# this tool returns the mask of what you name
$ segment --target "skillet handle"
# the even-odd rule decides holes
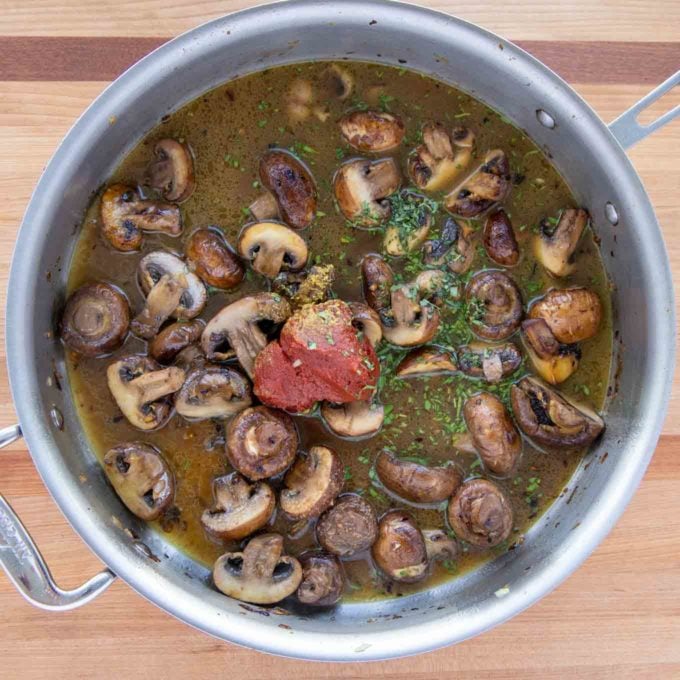
[[[648,125],[644,126],[637,122],[638,115],[654,102],[680,84],[680,71],[678,71],[618,117],[609,125],[609,129],[623,148],[627,149],[665,125],[680,116],[680,105],[676,106]]]
[[[6,573],[8,578],[28,602],[42,609],[54,611],[64,611],[76,608],[89,602],[111,585],[116,577],[110,570],[106,569],[76,589],[63,591],[55,582],[42,556],[19,518],[4,497],[0,493],[0,564]],[[16,425],[0,430],[0,449],[22,437],[20,426]]]

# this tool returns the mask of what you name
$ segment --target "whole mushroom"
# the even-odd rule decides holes
[[[540,232],[533,240],[534,253],[538,261],[555,277],[565,277],[574,270],[573,256],[583,233],[589,222],[590,216],[586,210],[580,209],[566,209],[562,211],[557,219],[545,219],[540,222]]]
[[[245,260],[250,261],[253,269],[258,273],[270,279],[275,278],[282,270],[299,271],[307,264],[308,250],[306,242],[296,233],[291,229],[281,224],[273,222],[259,222],[244,227],[239,238],[238,247],[239,253]]]
[[[508,377],[518,369],[522,362],[522,356],[516,345],[511,342],[499,344],[489,344],[481,342],[472,342],[458,348],[458,359],[460,371],[471,377],[482,379],[490,383],[496,383]]]
[[[300,557],[302,568],[302,580],[297,591],[297,598],[302,604],[316,606],[332,606],[340,600],[344,587],[344,578],[341,565],[338,559],[333,555],[321,552],[307,552]]]
[[[532,305],[529,311],[529,318],[542,318],[549,327],[556,339],[562,343],[569,344],[583,341],[592,337],[598,332],[602,317],[602,305],[597,294],[587,288],[571,288],[567,289],[555,289],[550,291]]]
[[[553,385],[563,382],[574,373],[577,368],[582,353],[577,344],[567,344],[559,342],[544,319],[540,318],[523,320],[522,327],[522,336],[527,353],[538,374],[547,382]]]
[[[369,549],[377,537],[378,524],[374,509],[367,501],[357,494],[343,494],[337,498],[336,503],[320,517],[316,525],[316,536],[319,543],[325,550],[342,558],[350,557]]]
[[[503,266],[512,267],[518,263],[520,252],[511,221],[504,209],[498,209],[489,214],[485,222],[483,237],[484,247],[490,259]]]
[[[229,418],[252,404],[252,391],[248,380],[236,368],[210,365],[195,368],[188,373],[184,383],[175,398],[175,408],[178,414],[189,420],[203,420],[211,418]]]
[[[182,350],[198,341],[205,327],[205,323],[201,319],[197,319],[190,321],[179,321],[167,326],[156,335],[149,343],[149,353],[151,357],[160,362],[166,364],[172,362],[175,358]]]
[[[185,249],[188,265],[207,285],[224,290],[229,290],[240,284],[245,274],[244,267],[236,256],[228,246],[221,232],[212,228],[205,228],[194,231],[187,241]]]
[[[411,515],[401,510],[389,510],[380,520],[377,538],[371,549],[373,560],[386,577],[393,581],[404,583],[413,583],[424,579],[428,571],[428,560],[425,542],[424,538]]]
[[[171,138],[165,138],[156,142],[154,146],[155,159],[149,166],[147,173],[148,180],[151,187],[161,192],[166,200],[178,203],[186,201],[191,195],[195,188],[193,160],[189,147]]]
[[[362,152],[378,153],[395,149],[401,142],[405,134],[405,126],[400,117],[389,113],[369,110],[357,110],[344,115],[339,122],[341,134],[349,145]]]
[[[410,351],[398,365],[395,372],[398,378],[428,377],[439,375],[450,375],[456,373],[458,369],[455,352],[446,348],[427,346]]]
[[[470,280],[466,289],[467,310],[469,323],[473,331],[480,337],[490,340],[502,340],[510,336],[519,328],[523,314],[523,304],[521,294],[516,284],[509,276],[502,272],[493,270],[477,272]]]

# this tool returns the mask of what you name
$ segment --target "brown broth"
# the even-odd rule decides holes
[[[537,147],[498,113],[458,90],[412,71],[365,63],[343,63],[356,79],[355,95],[349,102],[331,102],[331,114],[325,124],[315,119],[291,127],[283,107],[286,89],[295,76],[315,77],[327,64],[314,63],[281,67],[237,79],[211,91],[162,121],[123,162],[110,181],[139,182],[156,140],[168,136],[187,142],[194,152],[197,190],[182,207],[184,233],[177,239],[147,233],[142,253],[115,253],[99,236],[99,198],[95,199],[83,223],[69,278],[69,292],[91,280],[108,280],[124,290],[136,312],[143,304],[135,278],[140,255],[162,247],[181,252],[184,238],[196,228],[216,224],[233,246],[247,218],[243,210],[258,196],[258,160],[269,145],[291,148],[309,167],[319,187],[319,216],[304,234],[315,260],[336,265],[335,295],[346,300],[362,300],[359,262],[363,253],[380,251],[382,236],[352,229],[337,212],[329,183],[342,160],[356,155],[342,140],[335,120],[347,109],[363,104],[374,85],[383,85],[382,97],[368,103],[374,108],[384,107],[404,118],[408,139],[395,154],[403,167],[425,121],[438,120],[449,125],[465,124],[476,133],[476,157],[495,147],[506,150],[517,182],[504,206],[511,217],[522,254],[520,264],[509,271],[522,290],[526,304],[553,285],[534,259],[529,243],[540,220],[576,203],[566,184]],[[156,525],[170,540],[207,567],[232,545],[215,542],[204,533],[199,517],[212,503],[211,480],[231,470],[223,451],[224,423],[212,421],[188,423],[176,415],[162,430],[141,434],[122,417],[106,385],[105,367],[117,356],[145,351],[144,343],[130,335],[124,347],[108,359],[87,359],[68,354],[69,377],[79,414],[95,454],[101,458],[110,447],[122,441],[146,440],[162,450],[177,480],[175,509]],[[385,447],[435,463],[455,459],[471,476],[483,471],[475,456],[455,451],[451,437],[462,429],[460,412],[464,396],[489,387],[466,378],[436,378],[402,381],[388,377],[380,399],[393,408],[380,435],[358,443],[331,436],[316,417],[296,417],[302,448],[324,442],[340,455],[346,467],[345,491],[358,490],[373,503],[378,513],[403,504],[389,497],[372,478],[371,467],[377,453]],[[415,586],[394,586],[383,582],[366,556],[344,563],[348,582],[345,600],[364,600],[426,588],[473,568],[519,542],[523,533],[563,490],[581,455],[537,452],[526,440],[520,465],[511,478],[497,481],[509,493],[515,514],[515,530],[508,541],[489,552],[465,547],[458,561],[435,566],[429,579]],[[596,337],[582,344],[583,356],[577,372],[559,389],[601,410],[608,385],[612,342],[609,284],[590,228],[579,245],[576,272],[558,285],[586,285],[598,293],[605,309],[604,322]],[[266,288],[266,281],[251,273],[234,293],[213,292],[201,317],[207,320],[220,308],[243,295]],[[289,525],[279,516],[273,526],[287,536],[287,550],[294,554],[314,545],[313,527],[292,538]],[[455,346],[470,336],[449,307],[438,342]],[[445,508],[409,508],[421,528],[445,528]],[[510,384],[527,371],[524,365],[511,379],[492,389],[506,399]],[[493,267],[479,246],[474,269]],[[391,262],[398,274],[412,267],[411,259]],[[434,234],[445,217],[440,209]]]

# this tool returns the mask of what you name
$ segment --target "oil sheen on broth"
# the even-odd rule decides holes
[[[526,136],[486,105],[449,86],[407,70],[365,63],[342,63],[355,76],[355,90],[350,100],[330,102],[330,115],[324,123],[314,117],[291,127],[283,104],[291,79],[319,74],[328,64],[315,63],[280,67],[230,81],[163,119],[124,161],[111,179],[135,185],[141,179],[156,140],[169,136],[189,144],[195,156],[196,191],[182,207],[184,230],[179,239],[147,233],[141,254],[162,248],[182,252],[182,240],[196,228],[216,225],[233,247],[243,224],[248,223],[247,206],[259,195],[258,164],[267,147],[288,148],[309,166],[319,190],[318,214],[312,226],[301,233],[309,244],[312,261],[336,265],[335,296],[345,300],[362,300],[360,262],[363,254],[381,251],[382,234],[352,229],[336,208],[330,183],[341,162],[358,154],[342,140],[336,120],[350,108],[368,106],[400,115],[406,124],[406,139],[394,154],[404,169],[408,153],[419,143],[422,124],[438,120],[449,128],[462,123],[476,133],[476,158],[493,148],[506,150],[515,185],[503,205],[513,223],[521,254],[520,263],[509,271],[520,287],[526,305],[554,285],[532,254],[530,243],[540,221],[568,207],[578,207],[567,186],[542,153]],[[145,440],[162,450],[176,477],[175,505],[156,526],[175,544],[208,567],[233,545],[219,543],[207,536],[199,520],[204,508],[212,506],[212,479],[231,470],[224,454],[224,422],[187,422],[177,415],[161,430],[141,434],[120,413],[107,387],[105,367],[118,356],[145,351],[144,343],[131,335],[123,348],[107,360],[83,358],[67,352],[70,382],[82,423],[95,453],[101,458],[109,448],[123,441]],[[357,443],[332,436],[316,417],[295,417],[303,448],[324,442],[340,455],[345,466],[345,491],[358,491],[373,504],[378,514],[401,505],[381,489],[371,465],[383,447],[430,465],[454,459],[470,477],[481,470],[478,457],[455,450],[451,438],[465,430],[461,409],[466,397],[481,389],[480,383],[463,376],[402,380],[394,377],[394,368],[406,351],[382,348],[379,352],[384,377],[380,397],[388,412],[380,435]],[[516,518],[511,538],[492,550],[480,551],[466,545],[457,560],[435,565],[428,580],[412,586],[385,584],[366,556],[344,563],[348,585],[343,600],[368,600],[430,587],[464,572],[518,544],[529,526],[561,492],[582,456],[577,453],[541,453],[525,440],[520,464],[512,478],[496,480],[510,497]],[[583,343],[579,369],[558,389],[598,410],[603,407],[609,380],[612,341],[608,281],[590,227],[579,242],[569,286],[589,286],[603,302],[604,319],[598,335]],[[106,280],[124,290],[135,313],[144,300],[135,279],[140,254],[114,253],[99,236],[98,196],[85,218],[70,272],[69,292],[89,281]],[[435,343],[454,347],[473,339],[461,311],[462,304],[444,305],[443,324]],[[250,271],[239,288],[229,293],[213,291],[201,318],[209,319],[224,305],[250,293],[267,289],[267,281]],[[445,528],[445,509],[409,507],[420,528]],[[288,553],[297,554],[314,545],[314,530],[310,527],[300,535],[286,537]],[[397,276],[412,277],[422,266],[417,256],[390,260]],[[510,385],[527,372],[526,361],[512,377],[489,388],[507,402]],[[478,241],[473,270],[495,268]],[[278,517],[273,527],[285,535],[289,527]],[[433,233],[437,234],[446,214],[439,209]],[[480,232],[484,219],[471,221]]]

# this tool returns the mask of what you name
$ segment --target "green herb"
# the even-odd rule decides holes
[[[316,217],[319,218],[321,218],[326,217],[327,214],[325,212],[318,210],[316,213]]]
[[[345,481],[348,481],[352,479],[352,475],[350,466],[346,465],[344,469],[344,477]]]
[[[231,167],[236,169],[240,167],[240,163],[238,159],[231,155],[231,154],[228,153],[224,155],[224,162]]]
[[[456,574],[458,571],[458,566],[456,562],[452,560],[448,559],[442,562],[442,566],[448,573],[452,574]]]
[[[391,213],[388,223],[389,227],[396,228],[399,240],[406,251],[408,243],[413,233],[423,228],[425,224],[435,216],[439,209],[439,203],[433,199],[422,197],[406,192],[397,192],[390,197]]]
[[[369,462],[370,462],[368,457],[364,455],[362,455],[357,457],[357,460],[361,463],[365,465],[369,464]]]
[[[308,341],[307,344],[308,349],[313,350],[317,349],[317,343],[313,341]]]
[[[267,125],[268,122],[267,119],[259,119],[257,123],[258,127],[263,128]]]
[[[335,150],[335,156],[337,160],[341,160],[344,159],[345,155],[345,151],[341,147],[337,147]]]
[[[390,95],[384,94],[379,94],[379,104],[382,111],[387,112],[391,111],[389,106],[390,104],[395,101],[395,97]]]
[[[308,156],[317,154],[317,150],[305,143],[297,141],[289,148],[293,153],[299,156]]]
[[[261,111],[264,111],[268,109],[269,107],[269,105],[267,101],[261,100],[258,105],[258,109]]]
[[[471,114],[467,112],[463,112],[453,116],[454,119],[461,119],[470,116]]]

